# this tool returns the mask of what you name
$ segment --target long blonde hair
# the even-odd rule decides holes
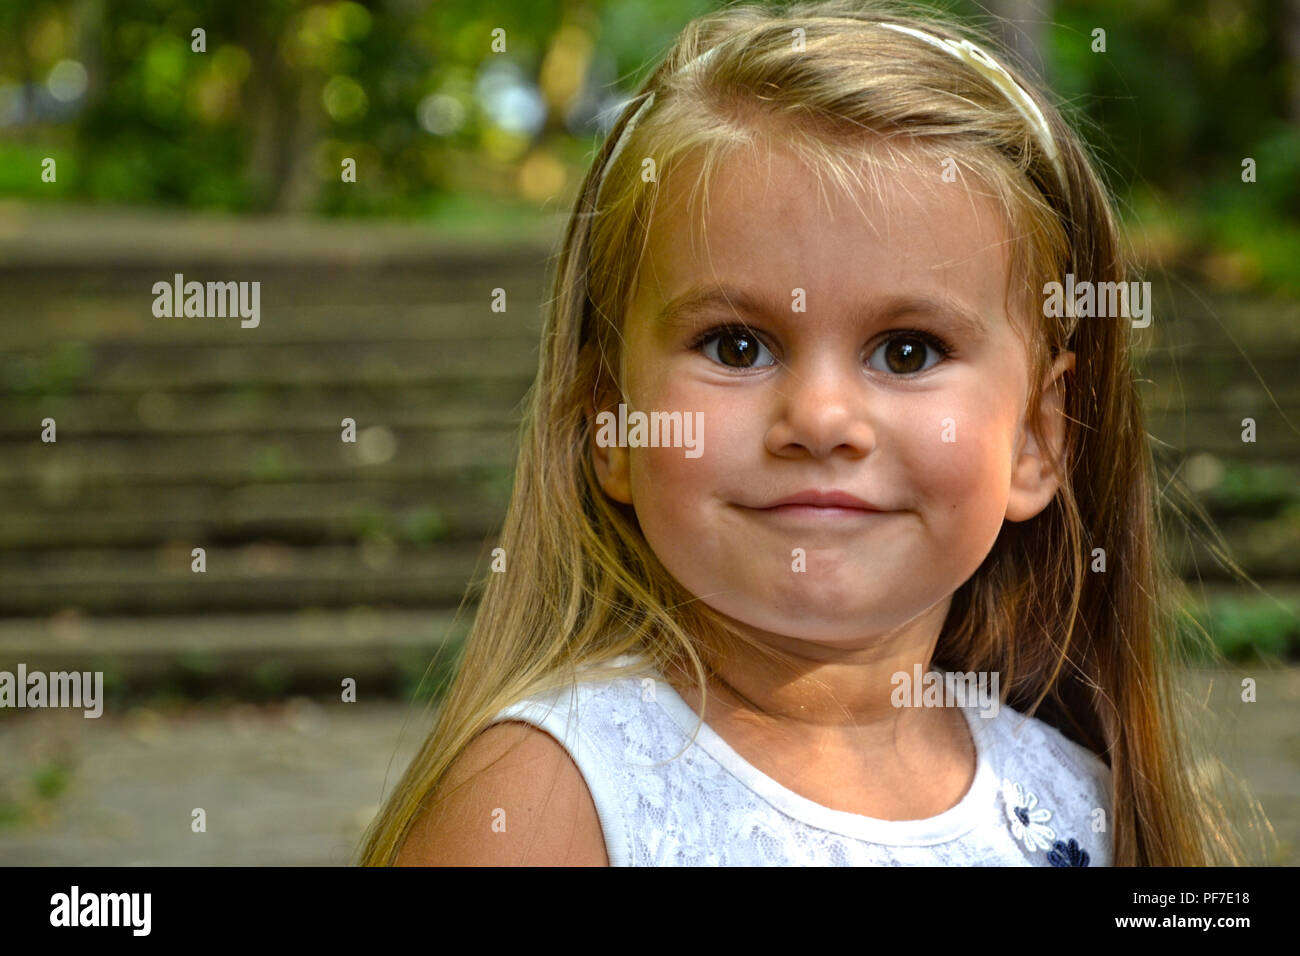
[[[877,26],[883,20],[998,49],[989,36],[895,3],[830,0],[775,9],[742,4],[691,21],[638,93],[655,92],[655,102],[612,165],[596,206],[600,176],[632,110],[626,110],[583,183],[555,268],[536,381],[526,397],[514,487],[499,542],[508,560],[506,573],[488,573],[457,672],[441,702],[434,729],[363,838],[362,865],[391,865],[418,813],[448,796],[440,785],[452,763],[500,710],[522,698],[572,683],[580,666],[589,678],[627,673],[609,662],[623,653],[643,652],[655,666],[690,673],[705,696],[710,663],[735,650],[781,660],[679,586],[650,549],[631,510],[604,495],[592,465],[590,404],[622,384],[621,331],[661,189],[698,158],[691,208],[727,157],[774,129],[821,176],[845,187],[862,181],[861,163],[877,174],[922,156],[932,171],[951,156],[968,179],[990,188],[1007,213],[1013,243],[1011,288],[1024,315],[1040,317],[1031,346],[1030,408],[1037,408],[1045,370],[1063,349],[1078,357],[1066,380],[1067,478],[1050,506],[1030,521],[1005,523],[986,561],[955,593],[937,645],[934,664],[956,670],[1000,672],[1005,703],[1040,718],[1102,757],[1111,768],[1115,865],[1185,865],[1245,862],[1245,851],[1213,789],[1201,782],[1204,755],[1191,747],[1186,700],[1176,683],[1182,653],[1171,603],[1174,577],[1160,555],[1154,467],[1133,371],[1127,323],[1121,319],[1068,320],[1042,317],[1040,288],[1067,273],[1096,282],[1124,282],[1130,272],[1110,197],[1081,141],[1058,112],[1004,54],[996,55],[1043,110],[1069,181],[1064,189],[1027,122],[995,85],[960,61],[909,36]],[[864,137],[907,145],[909,152],[864,150]],[[1093,548],[1105,549],[1108,573],[1087,572]],[[658,176],[647,184],[639,175],[642,157],[654,157]],[[710,49],[707,62],[682,69]]]

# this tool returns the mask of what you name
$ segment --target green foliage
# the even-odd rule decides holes
[[[403,516],[400,526],[399,537],[404,542],[416,544],[429,544],[443,539],[447,536],[449,529],[448,522],[442,510],[431,504],[413,510]]]
[[[427,652],[413,651],[405,656],[402,663],[402,696],[419,704],[430,703],[437,705],[444,696],[456,674],[464,652],[464,633],[449,639],[430,656]]]
[[[1274,514],[1290,502],[1299,501],[1291,469],[1283,466],[1237,461],[1226,462],[1223,473],[1217,485],[1207,496],[1210,506],[1220,510],[1230,510],[1235,513]]]
[[[59,764],[48,764],[37,769],[33,776],[32,780],[36,794],[42,800],[54,800],[66,790],[70,782],[70,776],[68,768]]]
[[[249,481],[257,483],[288,482],[301,479],[303,473],[301,468],[291,460],[289,453],[279,445],[268,445],[259,448],[250,455],[247,471]]]
[[[93,366],[93,358],[87,344],[79,342],[61,342],[46,351],[32,356],[16,355],[7,357],[0,362],[0,380],[16,390],[29,395],[53,396],[66,393],[89,375]]]
[[[592,155],[594,128],[568,122],[576,88],[555,89],[557,75],[586,79],[588,100],[616,97],[644,77],[686,21],[722,6],[715,0],[598,0],[580,10],[558,0],[487,8],[470,0],[370,5],[344,0],[270,0],[248,5],[209,0],[103,0],[91,17],[73,0],[13,0],[0,11],[0,116],[6,97],[46,98],[36,122],[0,129],[0,195],[179,206],[232,211],[290,210],[459,220],[506,231],[525,209],[549,209],[572,188]],[[1272,289],[1300,291],[1300,131],[1290,87],[1295,78],[1284,38],[1296,28],[1294,7],[1271,0],[1059,0],[1043,5],[1041,64],[1055,99],[1081,129],[1123,203],[1133,189],[1166,197],[1188,210],[1192,229],[1242,262],[1249,277]],[[535,135],[500,129],[479,88],[488,68],[509,64],[549,103],[546,124]],[[62,60],[85,61],[89,85],[80,101],[58,107],[42,91],[53,67]],[[988,7],[971,0],[936,0],[932,5],[991,27]],[[56,183],[40,183],[39,160],[55,157],[60,173]],[[1241,183],[1241,160],[1248,156],[1258,161],[1257,183]],[[190,48],[194,28],[206,30],[206,51]],[[357,182],[342,180],[343,160],[356,161]],[[505,30],[506,52],[491,50],[493,30]],[[1106,51],[1093,51],[1093,30],[1106,30]]]
[[[1187,608],[1192,620],[1180,621],[1180,635],[1186,647],[1200,649],[1203,638],[1195,633],[1195,625],[1205,629],[1216,648],[1230,661],[1239,663],[1254,660],[1292,660],[1300,658],[1300,601],[1281,599],[1264,595],[1249,595],[1216,597],[1205,602],[1193,601]]]
[[[23,828],[46,816],[50,808],[71,786],[73,766],[66,758],[60,757],[37,766],[28,773],[26,785],[19,790],[20,797],[16,800],[0,794],[0,830]]]
[[[1218,646],[1230,660],[1248,659],[1252,656],[1282,658],[1300,651],[1300,623],[1295,610],[1257,601],[1223,601],[1212,607],[1213,630]]]
[[[392,521],[389,510],[372,501],[359,501],[352,504],[348,513],[348,535],[357,539],[386,537],[390,533]]]
[[[68,195],[76,176],[72,152],[69,146],[47,143],[5,142],[0,139],[0,195],[4,195],[43,201],[62,199]],[[54,182],[44,182],[41,177],[43,159],[48,157],[55,160],[57,176]]]
[[[271,659],[258,662],[250,677],[250,690],[252,698],[260,700],[280,700],[286,695],[292,684],[294,675],[288,664],[281,660]]]
[[[16,828],[23,823],[25,816],[23,809],[19,804],[5,798],[0,798],[0,830]]]

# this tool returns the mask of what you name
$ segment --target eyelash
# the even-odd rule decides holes
[[[913,338],[918,339],[939,353],[943,360],[952,356],[955,350],[948,342],[934,334],[918,329],[892,330],[881,340],[881,344],[900,338]],[[694,338],[689,347],[691,351],[702,352],[705,345],[715,338],[734,333],[759,338],[752,328],[734,324],[727,324],[710,327]],[[890,373],[901,378],[922,374],[918,371],[911,373]],[[741,372],[747,369],[722,365],[722,367]]]

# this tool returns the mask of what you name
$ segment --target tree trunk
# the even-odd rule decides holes
[[[1051,0],[988,0],[987,9],[1000,20],[993,32],[1027,64],[1045,80],[1050,80],[1047,40],[1052,24],[1054,4]]]
[[[256,186],[260,208],[280,212],[298,212],[309,208],[316,196],[319,182],[311,163],[313,146],[321,128],[321,79],[313,69],[296,70],[285,63],[280,52],[283,34],[292,24],[287,22],[266,25],[244,39],[253,63],[249,83],[248,110],[251,138],[248,160],[249,176]]]
[[[1300,123],[1300,0],[1290,0],[1284,10],[1284,21],[1283,28],[1290,66],[1289,113],[1293,121]]]

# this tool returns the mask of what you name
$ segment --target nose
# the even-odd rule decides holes
[[[826,360],[813,367],[789,368],[778,387],[780,395],[775,420],[765,436],[765,445],[774,454],[785,457],[809,454],[817,458],[825,458],[837,452],[853,457],[864,457],[875,448],[875,431],[867,401],[869,385],[858,366],[845,367],[837,361]]]

